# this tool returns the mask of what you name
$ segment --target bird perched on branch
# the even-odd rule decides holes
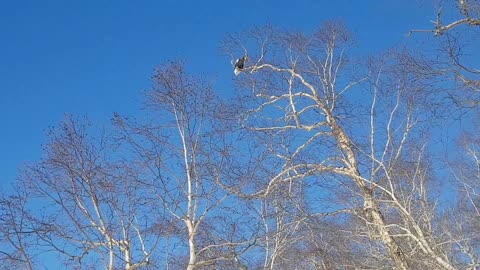
[[[246,55],[236,60],[234,66],[234,73],[237,77],[240,73],[244,68],[245,63],[248,59],[248,55],[247,57]]]

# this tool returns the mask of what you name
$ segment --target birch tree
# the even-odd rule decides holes
[[[109,151],[109,142],[104,136],[96,138],[87,134],[89,122],[68,117],[58,127],[50,130],[49,140],[45,146],[44,156],[41,161],[28,167],[23,174],[20,180],[28,197],[30,207],[19,214],[23,218],[31,215],[36,239],[36,249],[59,254],[65,265],[74,268],[84,268],[101,266],[105,269],[133,269],[144,268],[150,264],[151,256],[157,245],[158,238],[152,232],[151,227],[156,223],[148,215],[154,206],[146,204],[148,196],[144,196],[142,187],[138,185],[138,175],[132,167],[120,160],[115,160],[114,155],[107,158]]]
[[[392,68],[395,61],[378,61],[369,69],[358,69],[359,65],[348,58],[348,50],[352,44],[349,33],[341,23],[327,22],[316,32],[311,35],[268,28],[227,39],[228,47],[242,48],[249,53],[250,61],[243,70],[243,78],[239,78],[239,88],[248,88],[244,96],[237,99],[247,111],[240,116],[245,128],[255,132],[265,139],[265,146],[280,163],[277,173],[254,192],[242,195],[252,198],[265,198],[270,196],[278,189],[285,189],[288,183],[311,181],[324,184],[313,185],[307,194],[316,194],[330,204],[310,206],[310,215],[323,216],[334,216],[339,220],[350,218],[358,224],[349,234],[362,248],[352,245],[350,251],[370,259],[356,262],[356,267],[408,269],[454,269],[439,232],[432,226],[435,205],[429,196],[429,166],[425,159],[425,146],[419,131],[414,130],[424,115],[418,110],[428,99],[420,84],[412,83],[408,73],[401,73]]]
[[[146,108],[158,117],[154,122],[142,124],[117,116],[114,123],[122,130],[122,140],[127,143],[151,178],[147,184],[160,202],[163,209],[174,221],[181,223],[181,233],[172,238],[179,246],[186,245],[186,254],[182,248],[169,248],[172,258],[166,261],[168,267],[190,269],[231,268],[238,264],[238,256],[249,244],[249,235],[239,230],[236,224],[242,215],[237,208],[241,206],[229,197],[229,194],[215,184],[226,175],[228,158],[231,154],[224,142],[224,135],[217,129],[216,112],[221,103],[210,84],[203,80],[190,75],[185,69],[183,62],[174,61],[156,69],[153,78],[153,89],[147,93]]]
[[[26,213],[25,209],[26,205],[26,196],[20,191],[15,195],[11,194],[2,196],[0,200],[0,247],[0,261],[3,265],[30,270],[34,269],[35,261],[34,262],[35,252],[33,251],[35,242],[33,235],[36,228],[32,224],[30,217]]]
[[[438,60],[438,54],[431,57],[429,69],[435,67],[435,73],[442,76],[452,76],[455,83],[455,89],[451,92],[451,96],[458,105],[465,107],[476,107],[480,102],[479,91],[480,93],[480,69],[473,59],[478,56],[477,49],[479,45],[478,41],[480,25],[480,2],[476,0],[457,0],[444,3],[438,7],[436,18],[431,22],[435,25],[430,29],[415,29],[410,31],[410,34],[415,33],[432,33],[438,40],[439,47],[447,61]],[[419,38],[418,35],[411,38]]]

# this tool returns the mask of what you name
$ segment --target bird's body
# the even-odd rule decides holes
[[[235,61],[234,68],[234,73],[236,76],[240,74],[240,72],[244,69],[245,61],[247,60],[247,56],[243,56],[245,57],[240,58]]]
[[[243,69],[244,67],[245,59],[246,57],[245,56],[241,58],[236,60],[235,67],[239,69]]]

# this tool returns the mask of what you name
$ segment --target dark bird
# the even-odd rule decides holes
[[[243,57],[236,60],[234,66],[234,74],[237,76],[244,68],[245,61],[248,59],[247,56],[243,56]]]

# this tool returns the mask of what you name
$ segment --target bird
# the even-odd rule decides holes
[[[244,68],[245,62],[248,58],[247,56],[243,56],[235,61],[234,68],[234,73],[237,77]]]

